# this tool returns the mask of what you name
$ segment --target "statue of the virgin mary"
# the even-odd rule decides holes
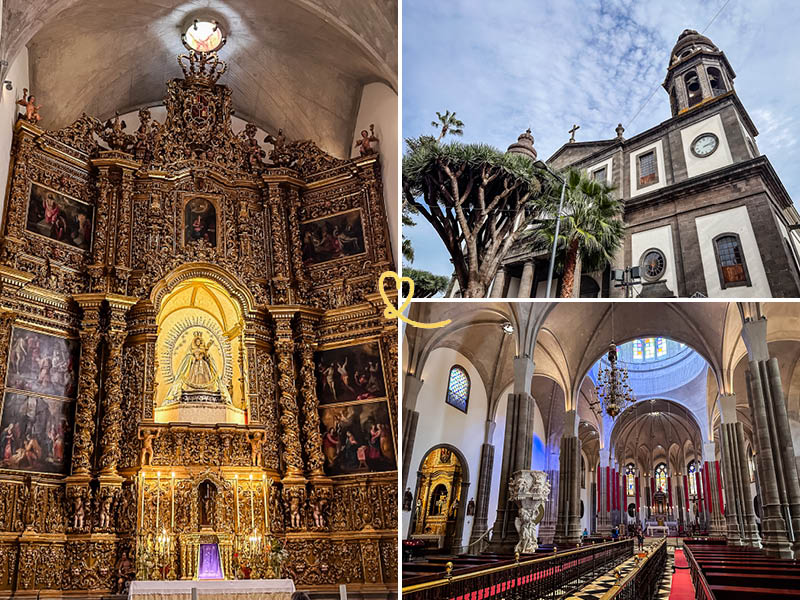
[[[214,340],[204,343],[202,332],[196,331],[187,352],[175,373],[175,377],[166,397],[165,404],[169,404],[177,402],[224,402],[232,405],[232,400],[228,390],[208,351],[212,345]]]

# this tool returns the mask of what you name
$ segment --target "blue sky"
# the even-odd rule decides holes
[[[726,1],[649,0],[403,0],[402,116],[404,138],[434,131],[429,124],[437,111],[452,110],[466,123],[463,142],[484,142],[505,150],[527,126],[532,129],[539,158],[546,159],[568,140],[572,123],[578,123],[577,141],[614,138],[617,123],[623,123],[628,138],[670,117],[668,95],[662,87],[671,50],[682,30],[689,28],[703,31]],[[705,34],[725,53],[736,73],[735,89],[759,131],[757,139],[760,151],[768,156],[796,204],[800,198],[800,77],[800,46],[797,42],[800,8],[799,0],[730,0]],[[436,232],[419,216],[417,226],[406,231],[417,252],[413,267],[449,275],[453,268]],[[633,117],[655,88],[655,93],[634,121]]]

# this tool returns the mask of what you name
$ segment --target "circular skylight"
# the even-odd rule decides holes
[[[195,20],[187,29],[182,38],[184,45],[188,48],[197,52],[203,53],[217,51],[225,42],[225,38],[223,34],[222,29],[216,21]]]

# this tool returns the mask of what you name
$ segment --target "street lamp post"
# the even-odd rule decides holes
[[[559,205],[556,217],[556,223],[553,246],[550,259],[546,292],[546,297],[550,299],[551,293],[552,281],[555,261],[560,224],[561,213],[565,196],[566,180],[551,170],[543,161],[539,160],[534,163],[535,167],[545,170],[562,183]]]

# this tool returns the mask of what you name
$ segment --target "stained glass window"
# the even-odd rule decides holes
[[[633,360],[643,360],[643,345],[641,339],[636,339],[633,343]]]
[[[666,356],[667,352],[667,343],[665,338],[659,337],[657,340],[657,356],[660,357]]]
[[[666,464],[662,463],[657,466],[655,473],[656,483],[656,490],[658,491],[667,492],[667,469]]]
[[[652,360],[655,356],[655,338],[647,338],[644,340],[645,344],[645,360]]]
[[[697,471],[697,465],[696,461],[691,461],[688,467],[688,478],[689,496],[697,496],[696,476],[695,475]]]
[[[464,369],[457,365],[451,368],[449,376],[446,400],[447,403],[466,413],[468,404],[470,385],[469,377]]]
[[[635,469],[633,464],[629,463],[626,468],[626,478],[627,496],[635,496]]]

